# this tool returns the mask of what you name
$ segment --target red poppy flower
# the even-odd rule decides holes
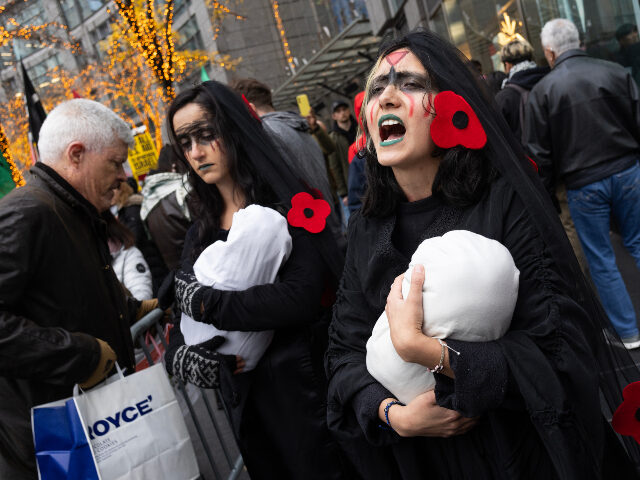
[[[487,139],[486,134],[476,114],[464,98],[451,91],[444,91],[435,96],[434,107],[436,114],[430,126],[431,137],[437,146],[443,148],[451,148],[459,145],[471,149],[480,149],[485,146]]]
[[[287,214],[287,219],[290,225],[303,228],[311,233],[319,233],[326,227],[326,220],[331,211],[331,208],[328,202],[322,199],[314,199],[313,196],[305,192],[300,192],[294,196],[291,200],[292,207]]]
[[[633,382],[626,386],[623,391],[623,395],[624,401],[617,409],[613,416],[612,425],[616,432],[622,435],[632,436],[640,444],[640,382]]]

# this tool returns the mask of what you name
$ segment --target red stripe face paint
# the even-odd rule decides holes
[[[378,102],[372,101],[372,106],[370,112],[370,116],[369,129],[371,129],[375,128],[374,119],[373,121],[374,113],[377,103]]]
[[[406,92],[400,92],[409,100],[410,106],[409,117],[410,119],[413,115],[415,101],[413,97],[412,96],[405,93]]]
[[[425,108],[425,112],[424,117],[428,117],[431,115],[432,111],[432,100],[433,96],[431,92],[427,94],[427,105],[423,108]]]
[[[405,50],[403,51],[396,51],[391,53],[385,57],[385,60],[392,66],[393,66],[399,63],[409,52],[410,51]]]

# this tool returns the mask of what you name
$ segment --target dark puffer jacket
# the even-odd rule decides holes
[[[110,265],[110,256],[106,239],[106,228],[95,208],[52,169],[37,163],[32,169],[26,186],[13,191],[0,200],[0,478],[36,478],[30,417],[30,407],[71,396],[74,384],[86,380],[98,365],[100,352],[95,337],[104,340],[113,348],[122,367],[132,367],[134,362],[129,326],[136,304],[128,301]]]

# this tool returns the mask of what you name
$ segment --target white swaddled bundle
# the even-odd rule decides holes
[[[257,205],[251,205],[234,213],[231,227],[226,241],[216,241],[202,252],[194,264],[194,272],[197,279],[201,284],[213,287],[219,290],[238,291],[259,285],[273,283],[279,270],[291,253],[292,241],[288,231],[287,220],[275,210]],[[217,351],[224,354],[241,356],[245,361],[245,372],[253,369],[270,344],[274,332],[270,330],[255,332],[225,331],[208,324],[196,321],[183,313],[181,320],[181,331],[187,345],[194,345],[210,339],[217,335],[225,337],[226,341]]]
[[[502,337],[509,328],[518,295],[519,273],[507,248],[500,243],[469,231],[457,230],[422,242],[413,255],[402,285],[403,298],[408,295],[413,267],[421,263],[425,269],[425,281],[423,287],[423,302],[424,320],[422,331],[427,336],[443,339],[447,338],[464,341],[491,341]],[[377,322],[367,343],[366,363],[369,373],[399,400],[406,404],[419,395],[435,387],[435,378],[424,366],[404,361],[395,350],[391,340],[387,316],[384,311]]]

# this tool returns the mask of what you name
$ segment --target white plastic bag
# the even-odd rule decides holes
[[[162,364],[158,364],[126,377],[119,371],[115,380],[102,387],[74,396],[75,403],[88,435],[101,479],[106,480],[144,480],[148,479],[189,480],[199,478],[199,472],[193,447],[179,406]]]

